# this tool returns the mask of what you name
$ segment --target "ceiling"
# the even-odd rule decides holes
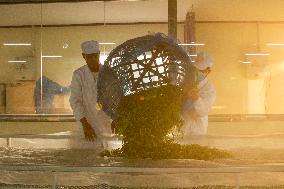
[[[5,1],[1,0],[0,2],[0,26],[4,27],[9,26],[38,25],[69,25],[76,24],[107,23],[125,23],[148,22],[167,22],[168,18],[168,0],[151,0],[135,1],[131,0],[109,1],[59,2],[61,3],[51,3],[11,4],[1,4]],[[282,0],[223,0],[178,0],[178,13],[177,15],[178,21],[184,21],[186,12],[190,10],[193,5],[197,21],[271,21],[284,22],[284,1]],[[24,0],[13,0],[18,2]],[[40,1],[38,0],[29,0],[32,1]]]

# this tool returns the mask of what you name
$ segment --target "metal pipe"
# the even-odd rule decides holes
[[[169,36],[175,39],[177,38],[177,0],[168,0],[168,36]]]

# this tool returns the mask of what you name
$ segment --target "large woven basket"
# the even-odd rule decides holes
[[[99,73],[98,88],[98,101],[102,106],[103,110],[112,118],[115,118],[117,109],[122,97],[128,95],[136,93],[140,91],[169,84],[181,86],[184,88],[189,88],[194,84],[193,77],[189,77],[195,70],[191,64],[190,58],[184,50],[178,45],[176,41],[161,33],[158,33],[154,35],[147,35],[129,40],[118,46],[110,53]]]

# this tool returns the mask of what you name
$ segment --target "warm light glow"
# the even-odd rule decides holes
[[[268,56],[271,54],[267,53],[247,53],[244,55],[249,56]]]
[[[241,63],[246,64],[251,64],[253,62],[249,61],[240,61]]]
[[[17,60],[19,61],[7,61],[10,63],[26,63],[28,61],[21,60],[23,61]]]
[[[224,106],[212,106],[212,109],[224,109],[226,107]]]
[[[274,44],[266,44],[269,46],[284,46],[284,43],[276,43]]]
[[[43,54],[42,58],[61,58],[63,56],[59,55],[58,56],[56,55],[52,56],[44,55]]]
[[[5,43],[2,45],[7,46],[30,46],[33,44],[29,43]]]
[[[107,59],[108,55],[100,55],[100,63],[103,64],[105,63],[103,62]]]
[[[102,105],[100,103],[96,103],[96,110],[98,110],[98,111],[102,109]]]
[[[284,63],[280,64],[280,68],[283,72],[284,70]]]
[[[192,57],[197,57],[197,55],[195,54],[191,54],[193,55],[188,55]]]

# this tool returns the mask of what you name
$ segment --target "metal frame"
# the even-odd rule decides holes
[[[32,165],[26,166],[28,165],[6,165],[0,164],[0,171],[29,171],[38,172],[38,171],[51,173],[52,179],[52,183],[51,185],[52,189],[57,189],[57,173],[64,172],[74,172],[72,173],[80,172],[84,172],[107,173],[117,173],[144,174],[144,175],[148,174],[152,175],[167,174],[193,173],[227,173],[236,174],[236,188],[240,187],[239,183],[240,175],[241,173],[262,172],[270,172],[277,173],[284,172],[284,165],[274,165],[252,166],[226,167],[204,168],[153,168],[131,167],[113,167],[115,166],[103,167],[96,166],[92,167],[77,167],[55,166]]]
[[[178,168],[174,167],[166,168],[134,167],[130,167],[108,166],[105,167],[101,166],[82,167],[76,166],[77,167],[65,166],[60,166],[38,165],[8,165],[0,164],[0,171],[33,171],[56,172],[85,172],[108,173],[131,173],[154,174],[164,174],[187,173],[240,173],[263,172],[284,172],[284,165],[270,165],[248,166],[229,166],[209,168],[208,167],[204,168]]]
[[[134,174],[132,173],[143,174],[151,174],[149,175],[157,174],[155,175],[164,174],[169,174],[192,173],[221,173],[236,174],[236,187],[239,188],[239,178],[241,173],[249,173],[253,172],[258,173],[263,172],[280,173],[284,173],[284,165],[265,165],[243,166],[233,166],[211,167],[201,167],[196,168],[192,167],[187,168],[185,167],[168,167],[164,168],[156,167],[146,167],[108,166],[105,167],[101,166],[93,166],[89,167],[79,166],[74,167],[70,166],[62,166],[40,165],[18,165],[0,164],[0,171],[18,171],[47,172],[51,173],[52,179],[52,183],[51,185],[52,189],[57,189],[57,173],[68,172],[74,173],[79,172],[84,172],[107,173],[127,173]],[[67,139],[73,137],[68,135],[0,135],[0,138],[7,138],[7,147],[11,147],[11,138],[26,138],[33,139],[37,138],[44,139]]]
[[[73,137],[70,135],[33,135],[29,134],[25,135],[27,134],[10,135],[6,135],[0,134],[0,138],[5,139],[6,139],[6,147],[8,148],[12,147],[12,139],[15,138],[32,139],[69,139]]]

